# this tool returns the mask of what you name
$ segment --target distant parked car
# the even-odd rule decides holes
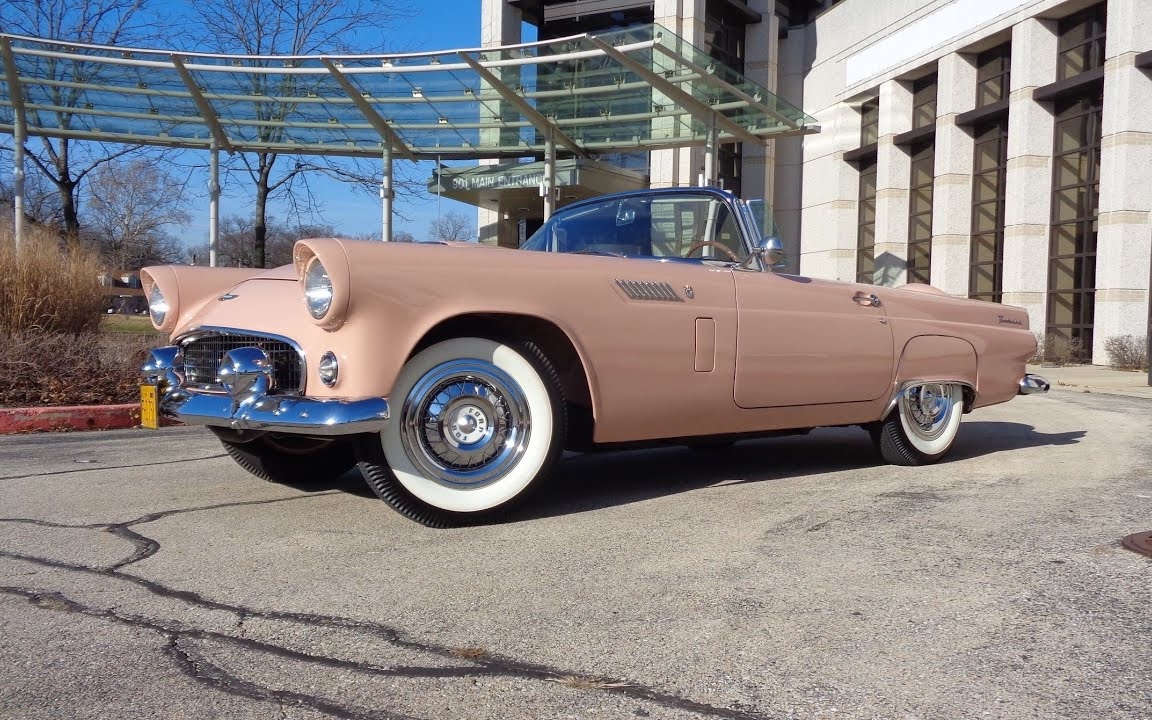
[[[357,463],[373,490],[393,508],[419,522],[440,527],[502,518],[546,476],[565,448],[587,450],[644,442],[707,444],[823,426],[859,425],[868,431],[885,460],[906,466],[936,462],[954,445],[963,413],[1049,387],[1024,369],[1037,347],[1023,309],[950,297],[930,286],[879,287],[773,273],[782,253],[761,205],[715,189],[683,188],[631,192],[587,200],[560,209],[518,251],[470,244],[437,245],[318,239],[297,242],[293,265],[267,271],[166,266],[142,271],[154,326],[171,334],[171,345],[155,350],[142,371],[160,414],[212,429],[238,464],[260,477],[279,482],[306,482],[344,473]]]

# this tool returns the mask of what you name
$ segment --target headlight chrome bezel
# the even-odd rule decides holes
[[[309,317],[314,323],[329,332],[335,331],[343,325],[349,308],[349,271],[348,262],[343,249],[338,242],[331,239],[299,240],[294,249],[293,257],[302,299]]]
[[[303,287],[305,303],[310,315],[317,321],[323,320],[331,311],[335,295],[333,282],[326,268],[318,257],[313,256],[307,264],[303,277]]]
[[[148,294],[148,309],[150,318],[154,326],[158,328],[164,327],[166,319],[171,311],[171,307],[167,299],[158,284],[153,284]]]

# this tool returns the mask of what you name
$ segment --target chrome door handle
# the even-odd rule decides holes
[[[878,296],[874,294],[858,293],[852,298],[855,302],[863,306],[878,307],[882,304]]]

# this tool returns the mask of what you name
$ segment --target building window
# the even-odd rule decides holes
[[[861,116],[861,134],[860,143],[861,147],[877,143],[878,137],[879,99],[874,98],[863,103],[860,108]]]
[[[1010,43],[1006,43],[979,54],[976,59],[977,77],[976,108],[983,107],[1007,98],[1010,91],[1010,79],[1011,47]]]
[[[874,156],[860,160],[858,227],[857,272],[856,282],[871,284],[875,283],[875,217],[877,174],[876,158]]]
[[[933,140],[912,146],[910,189],[907,282],[930,284],[931,264],[932,218],[935,147]]]
[[[917,129],[922,127],[934,125],[936,120],[937,96],[937,76],[934,74],[917,80],[913,84],[913,111],[912,128]]]
[[[1102,107],[1102,95],[1098,93],[1088,97],[1058,101],[1055,106],[1056,122],[1055,126],[1052,219],[1048,273],[1048,295],[1046,332],[1048,337],[1068,342],[1081,360],[1090,357],[1093,343],[1093,330]]]
[[[1058,26],[1058,56],[1057,79],[1064,80],[1084,72],[1103,66],[1105,57],[1106,19],[1106,4],[1102,3],[1059,20]]]
[[[995,302],[1002,302],[1002,284],[1008,125],[1007,117],[1003,117],[996,122],[974,128],[975,149],[973,186],[969,289],[969,298]]]

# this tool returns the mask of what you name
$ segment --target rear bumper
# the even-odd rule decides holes
[[[141,370],[144,382],[158,385],[159,407],[161,415],[186,423],[239,429],[326,436],[378,432],[386,426],[389,418],[389,405],[386,398],[369,398],[354,400],[315,399],[302,396],[271,394],[271,366],[265,354],[259,348],[242,348],[227,353],[221,367],[222,379],[226,374],[225,392],[209,392],[183,387],[182,358],[179,347],[169,346],[154,350]]]
[[[1049,382],[1044,378],[1040,376],[1031,374],[1026,374],[1019,382],[1018,394],[1025,395],[1048,392],[1050,388]]]

